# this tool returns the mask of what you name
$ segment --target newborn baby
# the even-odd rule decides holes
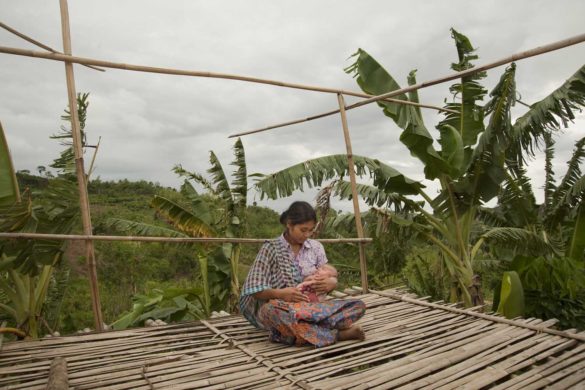
[[[332,265],[324,264],[316,270],[313,274],[306,277],[303,282],[298,285],[297,288],[308,297],[310,302],[323,302],[326,298],[327,293],[321,294],[317,294],[315,290],[312,287],[317,277],[321,277],[326,278],[333,277],[337,278],[338,274],[336,269]]]

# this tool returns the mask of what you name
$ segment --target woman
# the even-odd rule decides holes
[[[258,254],[249,272],[240,297],[240,311],[256,327],[269,330],[271,341],[300,345],[311,344],[318,347],[329,345],[338,340],[364,339],[364,333],[360,326],[353,324],[365,313],[365,305],[362,301],[354,299],[309,303],[309,298],[296,287],[308,276],[312,274],[327,261],[323,246],[317,241],[310,239],[316,224],[316,214],[310,203],[298,201],[291,204],[288,210],[281,215],[280,221],[286,228],[283,234],[277,239],[265,242]],[[312,287],[318,293],[328,293],[336,287],[337,279],[332,277],[316,276]]]

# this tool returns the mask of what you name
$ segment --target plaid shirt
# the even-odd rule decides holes
[[[268,289],[279,289],[298,286],[307,271],[311,275],[320,264],[318,262],[327,262],[323,246],[315,240],[306,240],[295,259],[291,248],[287,241],[282,236],[274,240],[265,241],[249,271],[240,296],[240,311],[255,327],[264,328],[257,318],[258,309],[267,301],[255,298],[252,294]]]
[[[328,262],[323,246],[320,242],[310,239],[305,240],[298,253],[295,257],[295,255],[290,244],[284,237],[282,234],[278,239],[282,245],[288,249],[289,254],[300,273],[302,278],[303,279],[315,273],[316,269]]]

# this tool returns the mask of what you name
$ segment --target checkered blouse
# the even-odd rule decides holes
[[[254,325],[259,328],[264,328],[257,320],[257,311],[266,301],[255,298],[252,294],[268,289],[278,289],[297,286],[303,278],[313,273],[321,265],[327,262],[323,246],[315,240],[306,240],[295,259],[291,247],[282,235],[279,238],[265,242],[258,253],[256,258],[250,269],[242,290],[240,298],[240,312]]]

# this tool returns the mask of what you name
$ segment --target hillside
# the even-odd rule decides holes
[[[200,269],[193,246],[171,244],[118,242],[102,241],[95,244],[102,309],[106,323],[110,323],[132,307],[132,297],[138,294],[146,294],[158,288],[179,287],[194,287],[200,284]],[[123,233],[110,229],[108,222],[112,217],[166,227],[170,227],[163,219],[156,216],[150,204],[155,194],[179,202],[184,201],[178,191],[151,182],[122,180],[114,182],[96,179],[90,182],[88,187],[94,233],[98,235],[123,235]],[[83,244],[80,240],[68,243],[63,262],[55,276],[63,288],[57,295],[63,295],[59,328],[63,334],[94,326]],[[277,236],[281,231],[276,211],[263,207],[249,206],[248,211],[248,237],[264,238]],[[21,189],[29,188],[35,196],[41,197],[50,178],[19,172],[18,177]],[[242,248],[240,274],[242,280],[260,245],[246,245]]]

